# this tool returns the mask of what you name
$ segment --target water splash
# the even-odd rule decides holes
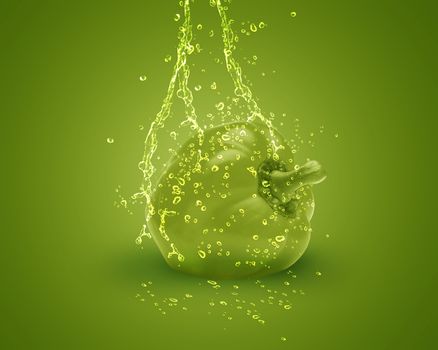
[[[132,199],[144,198],[146,202],[146,224],[142,228],[136,242],[140,245],[144,236],[151,237],[146,225],[154,214],[160,218],[159,231],[162,239],[169,247],[168,258],[177,259],[181,264],[186,259],[166,233],[166,217],[175,215],[176,211],[154,208],[151,202],[153,188],[152,179],[155,173],[154,158],[158,145],[157,132],[165,126],[165,122],[171,114],[172,102],[175,96],[183,102],[186,118],[181,124],[196,133],[199,146],[204,143],[204,133],[198,122],[197,112],[193,104],[193,94],[189,86],[190,67],[188,63],[188,57],[195,52],[201,52],[201,46],[192,44],[193,32],[190,9],[190,0],[185,0],[179,2],[184,10],[183,17],[179,15],[175,17],[175,21],[184,20],[178,31],[179,40],[172,73],[166,94],[160,110],[151,124],[145,140],[143,158],[137,167],[142,171],[143,179],[139,192],[133,195]],[[252,320],[263,326],[267,320],[260,311],[264,305],[276,305],[284,312],[292,309],[291,297],[295,294],[304,295],[304,291],[295,289],[292,280],[288,279],[278,288],[267,288],[264,282],[258,280],[254,283],[262,294],[258,299],[254,299],[252,292],[244,297],[238,285],[233,285],[233,289],[228,288],[225,281],[223,285],[208,279],[206,287],[215,289],[215,296],[209,300],[210,310],[218,310],[225,319],[232,320],[238,312],[243,312]],[[241,67],[233,55],[239,38],[232,30],[233,21],[227,18],[227,7],[219,0],[210,0],[210,5],[217,9],[221,23],[223,43],[224,63],[234,85],[234,98],[227,97],[217,102],[216,107],[218,113],[225,116],[231,99],[235,104],[239,99],[245,102],[247,122],[259,122],[267,126],[272,136],[274,115],[265,117],[254,96],[249,82],[245,82]],[[160,302],[156,300],[156,295],[151,289],[152,282],[146,282],[141,285],[163,315],[171,309],[187,311],[194,295],[186,293],[184,296],[174,295],[163,298]],[[266,27],[265,22],[260,22],[258,26],[254,23],[249,24],[249,31],[244,31],[248,35]],[[205,248],[198,247],[197,253],[201,259],[205,259],[211,248],[208,244]],[[275,159],[278,150],[285,146],[272,144],[270,150],[271,155]],[[217,82],[211,82],[211,85],[204,85],[204,90],[218,90]],[[284,240],[284,236],[277,234],[271,245],[277,245]],[[193,171],[200,170],[200,163],[205,155],[199,154],[197,166]],[[303,143],[298,134],[299,123],[298,118],[294,137]],[[257,176],[257,171],[252,167],[247,169],[253,176]],[[176,191],[172,202],[182,200]],[[174,141],[177,137],[176,131],[171,131],[170,136]],[[235,267],[252,262],[237,261]],[[195,203],[202,211],[204,207],[200,200]],[[186,223],[196,219],[186,215]],[[296,277],[290,270],[286,274],[292,278]],[[201,85],[196,85],[194,91],[201,91]],[[212,29],[207,36],[217,36]],[[255,233],[252,240],[257,241],[260,237]],[[222,64],[222,60],[216,57],[215,62]],[[210,170],[216,172],[220,169],[216,166]],[[202,25],[197,25],[197,30],[203,30]],[[244,209],[239,209],[240,214],[245,215]],[[318,271],[314,274],[319,277],[323,274]],[[219,241],[215,243],[219,247],[223,244]],[[257,61],[257,56],[253,56],[253,62]],[[172,61],[170,54],[166,61]],[[267,220],[263,220],[263,225],[267,225]],[[286,341],[286,337],[281,337],[281,341]],[[322,126],[319,133],[325,131]],[[144,301],[139,293],[137,297]]]
[[[249,113],[247,120],[248,122],[252,122],[257,119],[267,126],[272,137],[274,134],[273,126],[271,120],[265,118],[255,99],[250,87],[243,82],[242,68],[233,56],[238,39],[231,27],[232,21],[227,18],[226,9],[222,4],[220,0],[215,0],[209,4],[215,3],[221,20],[222,35],[224,48],[223,49],[225,60],[227,70],[234,84],[234,93],[237,97],[241,97],[245,100]],[[277,151],[285,147],[282,145],[276,145],[274,141],[272,141],[272,149],[270,152],[275,160],[278,160]]]
[[[198,122],[198,117],[193,102],[193,94],[188,84],[190,73],[190,67],[188,63],[188,57],[195,52],[197,46],[192,44],[193,36],[193,28],[190,7],[190,0],[186,0],[180,3],[183,8],[184,23],[179,27],[178,35],[179,41],[176,56],[176,60],[165,97],[160,110],[151,124],[144,143],[143,157],[138,166],[143,175],[143,180],[139,191],[130,197],[135,200],[143,197],[146,201],[146,225],[156,212],[151,200],[153,186],[152,179],[157,170],[153,161],[158,145],[157,132],[163,127],[171,112],[174,94],[184,102],[186,119],[181,122],[182,126],[188,125],[192,131],[196,132],[199,145],[204,143],[204,133]],[[271,120],[264,117],[257,103],[249,86],[243,82],[241,67],[233,56],[238,38],[231,29],[232,20],[227,20],[226,9],[220,0],[211,0],[210,4],[216,7],[220,17],[222,32],[226,68],[234,84],[234,93],[236,97],[244,99],[249,112],[247,121],[251,122],[257,119],[267,126],[273,136],[273,126]],[[285,146],[277,145],[272,140],[272,144],[268,151],[274,159],[278,158],[277,151]],[[225,106],[224,102],[220,102],[216,105],[217,111],[222,111]],[[201,167],[199,163],[202,159],[202,154],[195,166],[195,171],[200,171]],[[256,32],[257,26],[253,23],[251,30]],[[164,61],[169,62],[172,56],[167,55]],[[202,87],[196,85],[195,90],[199,91]],[[198,24],[197,29],[201,31],[202,25]],[[172,248],[173,242],[166,240]],[[216,89],[215,82],[210,88]],[[168,235],[162,234],[164,239]]]
[[[193,95],[188,86],[188,81],[190,74],[190,68],[187,64],[187,57],[194,52],[194,47],[192,44],[192,29],[190,9],[190,0],[185,0],[183,4],[184,12],[184,22],[180,28],[178,33],[179,43],[177,49],[176,61],[174,65],[167,91],[160,110],[151,124],[144,143],[144,150],[142,159],[137,166],[143,174],[143,181],[140,187],[140,191],[132,196],[134,200],[144,197],[146,201],[146,224],[156,212],[151,200],[152,190],[152,178],[156,171],[156,169],[152,161],[158,146],[157,131],[165,126],[165,122],[170,114],[175,91],[178,85],[177,96],[184,101],[187,116],[185,121],[181,124],[187,124],[198,133],[199,142],[203,143],[203,132],[197,122],[197,118],[196,111],[193,105]]]

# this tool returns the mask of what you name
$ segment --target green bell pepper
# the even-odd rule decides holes
[[[278,131],[254,122],[234,122],[205,130],[203,145],[199,145],[196,137],[187,141],[169,162],[167,167],[159,179],[151,200],[156,212],[147,223],[154,239],[167,263],[173,268],[187,273],[210,278],[240,278],[250,276],[259,276],[284,270],[296,262],[307,248],[311,233],[310,220],[314,211],[314,198],[310,186],[324,180],[326,176],[318,162],[310,161],[301,167],[295,164],[292,151]]]

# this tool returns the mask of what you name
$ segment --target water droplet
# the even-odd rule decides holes
[[[174,18],[174,22],[175,20],[176,22],[180,20],[181,16],[180,14],[175,14]]]
[[[198,250],[198,254],[200,258],[204,259],[206,256],[206,255],[205,251],[201,250]]]
[[[231,136],[228,134],[224,134],[221,136],[222,140],[227,141],[231,140]]]
[[[224,103],[222,102],[218,102],[220,103],[216,104],[216,108],[220,111],[223,110],[224,106]]]
[[[257,31],[257,27],[253,22],[250,26],[250,30],[253,32],[256,32]]]
[[[172,139],[175,140],[176,140],[176,137],[177,135],[175,131],[171,131],[173,132],[169,132],[171,133],[169,134]]]
[[[142,82],[147,80],[147,76],[143,75],[139,77],[139,80],[142,81]]]
[[[202,87],[201,85],[196,85],[194,89],[196,90],[194,91],[199,91],[203,88]]]
[[[266,25],[263,21],[259,23],[259,28],[262,29],[266,27]]]
[[[275,240],[278,242],[283,242],[285,240],[285,236],[281,235],[277,236],[276,235]]]
[[[262,182],[262,186],[265,187],[265,188],[270,187],[270,182],[266,180],[263,180]]]
[[[214,36],[214,32],[215,31],[211,30],[209,32],[209,37],[213,37]]]
[[[293,307],[292,306],[288,304],[286,304],[285,306],[284,304],[284,309],[289,310]]]
[[[210,87],[212,90],[216,90],[217,87],[216,82],[213,82],[210,86]]]
[[[288,339],[285,337],[281,337],[281,339],[280,337],[281,341],[285,341]]]
[[[295,11],[291,11],[293,12],[290,12],[290,16],[294,18],[295,16],[296,18],[297,14]]]
[[[168,55],[165,56],[164,61],[167,63],[171,61],[172,60],[172,56],[168,54]]]
[[[316,271],[318,272],[315,272],[316,276],[322,276],[322,273],[320,271]]]
[[[110,137],[109,136],[106,140],[107,143],[109,144],[113,144],[114,143],[114,139]]]
[[[259,238],[259,236],[258,235],[254,235],[252,236],[253,240],[258,240]]]
[[[203,27],[202,24],[198,24],[196,28],[198,29],[196,30],[202,30]]]
[[[211,167],[211,171],[213,172],[217,172],[219,169],[220,168],[216,165],[214,165]]]

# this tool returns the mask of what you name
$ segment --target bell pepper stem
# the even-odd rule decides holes
[[[313,160],[308,162],[299,168],[288,172],[286,172],[275,170],[270,173],[270,185],[273,195],[279,199],[283,203],[289,202],[293,197],[298,189],[304,186],[317,184],[323,181],[326,177],[326,173],[319,162]]]

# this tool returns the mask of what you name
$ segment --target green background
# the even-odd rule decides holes
[[[6,349],[185,348],[274,349],[428,349],[436,347],[437,281],[436,248],[438,241],[433,223],[436,167],[431,151],[436,149],[436,10],[433,1],[262,1],[236,0],[230,5],[229,17],[236,19],[238,31],[241,21],[265,21],[269,27],[241,40],[236,58],[259,56],[256,67],[241,63],[265,112],[288,113],[281,131],[291,138],[293,118],[300,118],[303,136],[325,125],[325,133],[315,136],[316,147],[303,147],[297,159],[313,158],[323,162],[330,177],[315,189],[317,207],[312,224],[314,231],[308,252],[292,269],[297,276],[294,286],[307,294],[292,297],[293,310],[287,312],[271,305],[263,310],[267,322],[263,327],[242,314],[229,321],[207,303],[212,298],[221,297],[202,280],[168,270],[152,241],[145,242],[143,251],[133,243],[144,219],[139,207],[132,216],[113,206],[117,184],[129,196],[141,179],[136,166],[141,157],[144,137],[137,125],[148,125],[160,107],[171,73],[171,63],[164,63],[165,54],[175,54],[177,25],[172,18],[180,10],[176,1],[0,1],[1,93],[3,200],[0,348]],[[217,53],[194,56],[198,69],[219,55],[221,43],[217,35],[209,40],[205,34],[211,28],[217,28],[218,16],[206,1],[196,0],[193,9],[193,21],[204,25],[201,44],[215,49]],[[139,283],[152,280],[156,298],[194,294],[187,311],[171,310],[163,317],[148,298],[142,303],[135,294],[145,294]],[[253,281],[239,281],[243,296],[257,299],[259,291]],[[272,289],[284,290],[284,274],[262,279]],[[220,69],[207,70],[205,81],[226,79],[224,67],[216,64]],[[208,110],[207,99],[195,96],[195,105]],[[145,83],[137,79],[142,73],[149,77]],[[294,9],[299,14],[294,19],[288,14]],[[114,137],[114,144],[106,143],[106,137]],[[159,140],[166,151],[166,141],[164,136]]]

